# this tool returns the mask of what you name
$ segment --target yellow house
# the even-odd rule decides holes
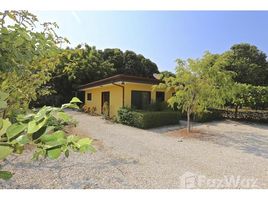
[[[116,116],[117,112],[120,107],[129,107],[139,109],[143,109],[149,104],[153,102],[159,102],[166,101],[172,96],[172,92],[159,89],[153,90],[153,85],[159,84],[159,80],[151,78],[147,78],[120,74],[111,77],[89,83],[85,85],[80,86],[79,90],[85,92],[85,105],[91,108],[94,108],[97,114],[101,114],[104,103],[107,102],[109,107],[109,113],[110,117]]]

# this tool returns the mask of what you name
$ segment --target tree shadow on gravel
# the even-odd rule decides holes
[[[212,142],[216,144],[228,147],[231,147],[242,151],[246,153],[253,154],[253,155],[262,157],[268,159],[268,134],[267,136],[263,135],[259,135],[255,133],[251,133],[235,134],[232,132],[226,132],[226,134],[220,134],[204,133],[200,134],[200,137],[198,137],[199,140]]]

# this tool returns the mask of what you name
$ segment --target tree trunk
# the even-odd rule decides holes
[[[187,131],[189,134],[190,130],[190,110],[188,110],[187,113]]]
[[[238,109],[238,105],[236,105],[235,108],[235,119],[237,119]]]

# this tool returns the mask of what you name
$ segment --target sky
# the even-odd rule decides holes
[[[255,45],[261,50],[268,54],[268,11],[204,11],[42,11],[34,12],[41,22],[48,21],[53,22],[57,22],[60,28],[57,32],[62,36],[67,37],[73,46],[82,43],[86,43],[99,49],[112,48],[119,48],[123,50],[131,50],[148,58],[155,63],[156,63],[160,71],[166,70],[173,71],[176,65],[175,60],[178,58],[184,59],[191,58],[201,58],[205,51],[216,53],[221,53],[227,50],[234,44],[245,42]]]

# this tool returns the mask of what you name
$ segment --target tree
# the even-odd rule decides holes
[[[156,64],[152,62],[148,59],[144,58],[144,56],[139,54],[138,56],[135,52],[127,50],[124,54],[124,69],[123,73],[129,75],[141,76],[146,77],[152,77],[153,73],[157,73],[159,72]]]
[[[63,55],[68,57],[68,51],[63,51],[58,46],[68,41],[57,35],[54,30],[58,26],[54,23],[49,23],[39,24],[36,16],[26,11],[6,11],[0,13],[0,162],[6,158],[11,154],[22,154],[25,145],[32,145],[37,147],[33,157],[37,159],[41,156],[56,159],[63,153],[68,157],[70,150],[83,152],[93,149],[90,138],[80,138],[73,135],[66,135],[66,130],[63,129],[65,125],[73,124],[71,117],[64,112],[64,108],[78,108],[77,103],[81,103],[79,99],[73,98],[70,103],[63,105],[59,108],[45,106],[38,111],[28,110],[29,103],[37,98],[50,92],[50,88],[46,84],[51,78],[52,73]],[[9,179],[12,175],[10,172],[0,171],[0,179]],[[44,29],[40,31],[35,31],[35,26],[40,26]]]
[[[235,106],[235,118],[237,118],[238,109],[244,107],[249,107],[253,109],[264,109],[268,107],[268,87],[262,86],[255,86],[248,84],[235,83],[233,87],[233,95],[231,99],[231,104]]]
[[[259,50],[256,46],[245,43],[240,43],[242,44],[237,44],[232,46],[230,50],[224,53],[223,55],[225,62],[225,69],[236,73],[234,80],[239,83],[244,83],[248,84],[257,85],[268,86],[268,68],[267,57],[265,53]]]
[[[120,74],[124,73],[124,52],[121,50],[117,48],[113,48],[115,49],[104,49],[103,52],[103,58],[106,62],[107,61],[112,64],[114,69],[115,69],[115,74]]]
[[[165,83],[160,83],[158,87],[163,88],[171,89],[175,91],[175,95],[168,100],[168,104],[172,106],[177,105],[179,109],[180,109],[187,114],[187,131],[190,132],[190,128],[191,116],[193,114],[201,113],[209,108],[214,108],[225,105],[226,100],[231,96],[230,90],[232,87],[232,79],[230,74],[221,68],[221,66],[217,62],[220,55],[214,55],[207,52],[202,59],[198,60],[189,59],[186,61],[178,59],[177,62],[176,73],[176,77],[170,76],[166,76],[160,75],[160,79]]]
[[[166,77],[170,77],[171,76],[175,77],[175,74],[169,71],[162,71],[161,74]]]
[[[238,108],[244,106],[248,105],[248,102],[250,98],[250,89],[248,84],[235,83],[233,87],[233,97],[231,101],[231,102],[235,107],[235,118],[237,118]]]
[[[153,73],[158,73],[158,69],[155,63],[146,58],[131,51],[126,51],[124,52],[119,49],[110,49],[98,50],[95,46],[83,45],[79,45],[75,48],[68,48],[64,50],[60,59],[60,63],[56,66],[54,71],[51,76],[51,80],[45,85],[56,92],[47,96],[43,96],[33,103],[34,106],[51,105],[58,106],[64,102],[68,101],[74,94],[73,92],[77,90],[77,86],[118,74],[123,74],[140,76],[145,77],[152,77]]]
[[[36,16],[26,11],[6,11],[0,13],[0,90],[1,90],[9,94],[8,99],[9,106],[6,114],[11,115],[15,112],[21,112],[28,108],[30,102],[37,99],[40,96],[48,94],[51,88],[45,87],[45,83],[49,81],[51,77],[51,73],[59,62],[61,51],[58,46],[68,41],[66,39],[58,36],[54,30],[58,26],[54,23],[47,23],[39,24]],[[37,31],[35,27],[40,27],[42,31]]]

